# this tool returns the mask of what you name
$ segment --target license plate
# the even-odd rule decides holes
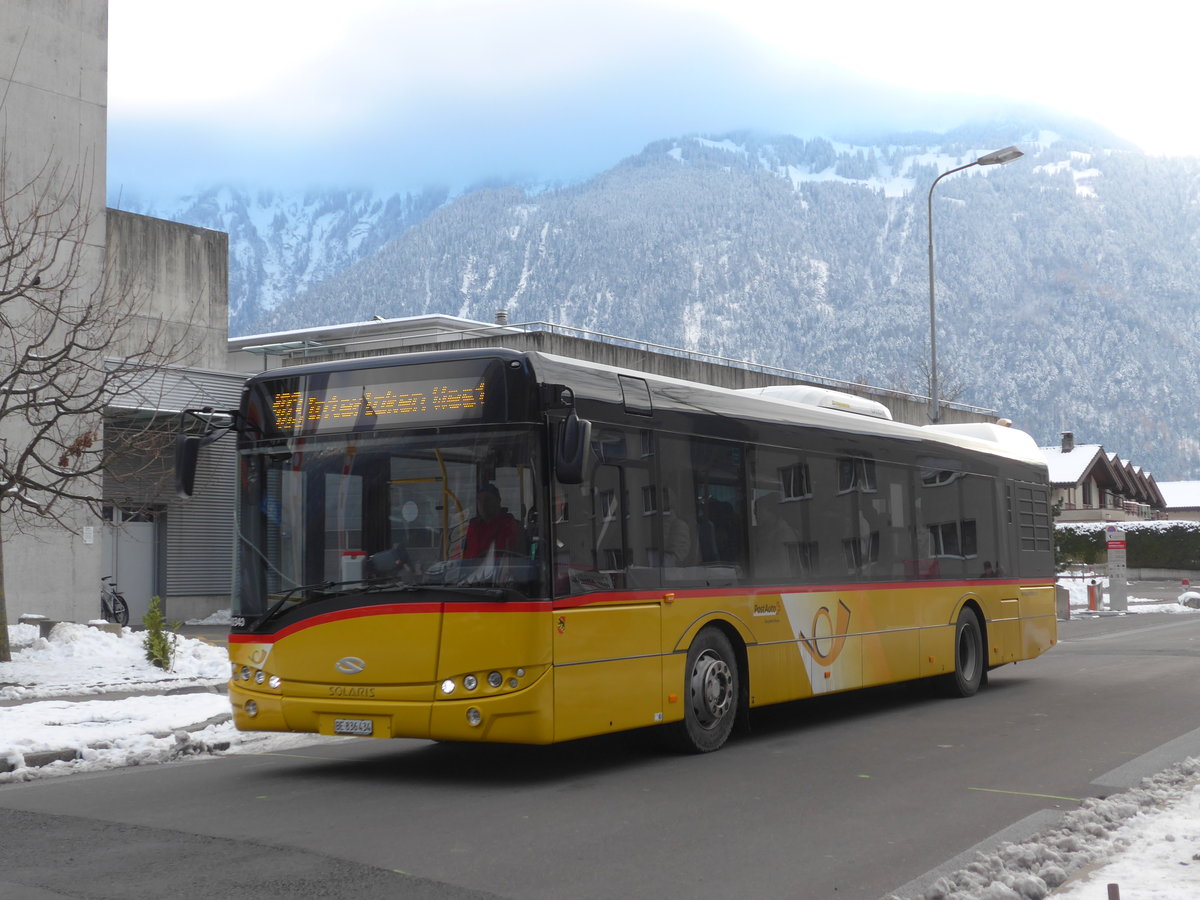
[[[360,719],[335,719],[334,724],[334,733],[344,735],[371,736],[373,733],[373,721]]]

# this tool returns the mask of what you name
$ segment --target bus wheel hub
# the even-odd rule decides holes
[[[705,651],[696,661],[692,674],[690,687],[692,707],[702,725],[708,726],[720,720],[729,711],[732,701],[733,675],[727,663],[711,651]]]

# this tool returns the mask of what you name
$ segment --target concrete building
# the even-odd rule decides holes
[[[107,5],[85,1],[45,3],[40,0],[6,0],[0,41],[0,181],[5,197],[5,220],[18,231],[0,236],[10,247],[29,231],[20,224],[22,215],[39,205],[51,214],[41,227],[67,236],[63,250],[74,255],[79,273],[71,289],[75,299],[86,298],[98,287],[106,248],[105,194],[106,142]],[[23,611],[80,619],[95,617],[99,602],[85,611],[78,600],[83,597],[97,598],[101,563],[97,525],[81,507],[65,511],[66,523],[22,523],[9,513],[0,519],[6,600],[11,622]],[[29,428],[8,416],[0,426],[7,447],[20,447],[28,438]],[[6,312],[19,322],[29,309],[14,297],[6,303]],[[11,266],[0,273],[7,285],[11,276]],[[34,185],[34,190],[19,191],[23,185]]]
[[[144,614],[153,595],[161,597],[169,619],[182,621],[228,607],[231,573],[235,450],[229,441],[211,448],[198,475],[199,495],[183,502],[174,493],[173,446],[181,409],[202,407],[229,408],[237,405],[244,376],[225,370],[228,323],[228,238],[226,234],[109,209],[107,255],[108,276],[124,286],[149,321],[133,323],[132,331],[140,336],[153,326],[166,346],[173,348],[172,364],[157,371],[109,407],[105,426],[111,454],[103,488],[105,521],[102,559],[104,572],[114,574],[136,621]],[[132,447],[116,436],[134,434]],[[113,353],[132,348],[117,346]]]
[[[4,218],[26,236],[41,232],[65,237],[62,256],[69,259],[71,297],[84,303],[92,297],[121,320],[122,327],[102,353],[110,370],[128,355],[144,352],[149,341],[170,352],[171,363],[107,406],[97,432],[107,457],[105,477],[87,482],[94,503],[76,503],[52,521],[18,520],[10,512],[0,515],[6,607],[10,623],[27,612],[61,620],[86,621],[98,617],[100,575],[115,574],[137,620],[154,594],[175,598],[168,614],[177,619],[215,602],[228,603],[228,565],[213,565],[214,556],[228,561],[232,518],[232,477],[219,473],[226,496],[218,509],[181,508],[168,490],[173,413],[187,405],[236,403],[241,377],[223,371],[228,309],[226,235],[106,209],[107,3],[100,0],[5,0],[0,43],[0,180],[7,198]],[[8,416],[0,427],[8,447],[20,447],[29,430]],[[35,206],[53,215],[20,231],[21,214]],[[29,312],[14,299],[4,309],[14,322]],[[28,263],[28,253],[0,274],[6,280]],[[98,520],[92,508],[103,505],[105,515]],[[203,564],[186,564],[198,555],[206,557]]]

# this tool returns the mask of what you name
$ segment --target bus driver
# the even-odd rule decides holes
[[[482,484],[477,493],[477,515],[470,520],[463,551],[463,559],[479,559],[485,557],[493,547],[497,553],[524,554],[524,538],[522,530],[516,518],[502,508],[499,489],[491,482]]]

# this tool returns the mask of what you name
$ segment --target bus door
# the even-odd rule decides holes
[[[662,553],[660,507],[652,432],[596,424],[591,437],[595,460],[582,485],[555,484],[552,532],[554,584],[555,740],[560,740],[653,724],[663,717],[661,607],[663,600],[658,569]]]

